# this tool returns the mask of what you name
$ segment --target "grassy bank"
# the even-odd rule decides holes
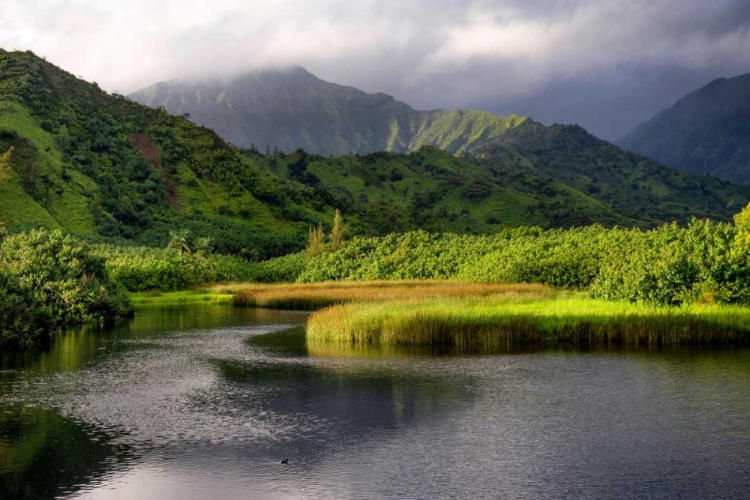
[[[232,303],[236,306],[315,311],[307,322],[307,348],[322,349],[333,344],[355,346],[416,346],[471,349],[540,344],[550,342],[650,345],[679,344],[750,344],[750,308],[736,306],[695,304],[678,307],[651,306],[642,304],[591,299],[584,293],[562,292],[539,284],[486,284],[444,280],[414,281],[334,282],[307,284],[272,285],[240,283],[213,286],[195,290],[169,293],[153,292],[133,294],[130,299],[137,305],[165,305],[195,302]]]
[[[575,295],[524,297],[512,294],[483,297],[444,297],[425,300],[400,300],[377,303],[339,305],[316,312],[309,318],[307,330],[308,342],[385,345],[450,346],[470,348],[551,342],[654,344],[682,344],[703,343],[750,344],[750,309],[737,307],[692,305],[678,308],[655,307],[628,303],[594,300]]]
[[[203,289],[189,290],[174,292],[163,292],[159,291],[143,292],[134,293],[130,294],[130,300],[135,305],[161,305],[161,306],[200,302],[207,302],[221,304],[232,304],[233,300],[233,294]]]
[[[310,284],[276,285],[225,285],[215,286],[210,289],[216,293],[233,293],[235,306],[258,307],[295,310],[318,310],[332,305],[354,303],[381,303],[407,299],[423,301],[443,297],[473,297],[510,296],[522,298],[542,297],[554,294],[552,288],[535,284],[481,284],[456,281],[438,280],[424,281],[408,281],[331,282]]]

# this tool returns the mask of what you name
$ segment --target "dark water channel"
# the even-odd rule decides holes
[[[583,499],[632,498],[750,498],[750,349],[605,350],[559,349],[469,354],[410,351],[357,351],[305,346],[302,328],[304,314],[203,305],[142,309],[134,321],[100,333],[89,327],[62,335],[47,349],[2,354],[0,365],[0,499],[75,498],[98,499],[407,498],[560,498]]]

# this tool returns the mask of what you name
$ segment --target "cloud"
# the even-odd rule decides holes
[[[181,0],[5,0],[0,25],[0,47],[35,51],[56,64],[111,91],[129,92],[164,79],[209,75],[230,76],[254,67],[300,64],[323,78],[373,91],[384,91],[424,108],[481,105],[503,108],[514,103],[544,102],[544,94],[557,83],[571,91],[595,88],[597,77],[605,84],[616,74],[626,79],[649,72],[689,71],[691,75],[727,76],[750,68],[750,3],[745,0],[462,0],[316,0],[220,0],[185,2]],[[561,121],[573,115],[555,102]],[[613,102],[627,96],[612,95]]]

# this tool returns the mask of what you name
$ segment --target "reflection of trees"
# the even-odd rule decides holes
[[[109,328],[88,325],[57,336],[49,346],[0,352],[0,499],[28,499],[51,498],[92,483],[113,470],[130,452],[122,445],[112,445],[112,436],[62,416],[57,410],[43,407],[48,399],[45,391],[61,391],[52,377],[61,373],[78,371],[95,362],[105,367],[113,354],[131,350],[148,349],[160,335],[182,330],[215,328],[302,321],[304,316],[275,311],[244,309],[202,304],[190,304],[176,307],[142,308],[134,319]],[[54,400],[65,401],[65,394],[57,394]],[[41,405],[33,409],[28,405]],[[75,394],[69,398],[74,403]],[[41,384],[33,383],[37,378]],[[28,384],[20,381],[33,381]]]
[[[239,413],[264,414],[277,421],[279,426],[292,429],[291,443],[299,455],[306,455],[314,461],[332,447],[351,445],[360,446],[364,440],[376,439],[380,431],[388,431],[417,423],[422,418],[444,417],[469,407],[476,397],[472,380],[467,377],[454,376],[449,378],[431,374],[423,369],[406,370],[401,362],[398,367],[387,364],[372,363],[364,357],[362,363],[351,358],[320,363],[316,358],[284,356],[272,361],[217,361],[220,374],[226,383],[237,386],[239,390],[229,392],[237,397],[230,403]],[[268,347],[270,352],[299,353],[300,345],[304,348],[304,336],[293,332],[283,332],[254,338],[252,343]],[[273,440],[270,452],[283,455],[290,443],[283,440]],[[276,339],[283,339],[285,345],[276,347]],[[249,399],[244,397],[248,392],[260,395]]]
[[[18,500],[29,499],[52,498],[65,492],[75,490],[107,474],[127,452],[123,447],[110,445],[107,436],[92,437],[90,429],[64,418],[53,410],[28,410],[9,412],[7,408],[0,416],[0,428],[4,435],[0,436],[0,498]]]

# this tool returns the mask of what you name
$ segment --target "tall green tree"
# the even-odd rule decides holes
[[[307,256],[311,258],[319,255],[325,251],[325,233],[321,222],[316,230],[312,226],[309,230],[308,241],[306,252]]]
[[[348,232],[348,226],[343,221],[340,211],[336,209],[334,217],[332,230],[329,237],[330,241],[330,250],[335,252],[343,248],[346,244],[345,239]]]

